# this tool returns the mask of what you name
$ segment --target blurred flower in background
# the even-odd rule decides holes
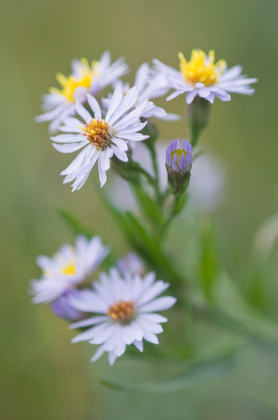
[[[255,90],[248,85],[256,82],[257,78],[248,78],[241,74],[243,68],[238,65],[228,69],[225,61],[221,60],[215,63],[215,53],[212,49],[207,56],[201,49],[192,49],[191,60],[187,62],[182,53],[179,53],[180,67],[180,72],[166,65],[157,60],[153,60],[154,65],[154,69],[157,74],[164,74],[168,80],[169,88],[176,90],[166,100],[170,100],[186,92],[186,99],[187,105],[191,103],[197,95],[213,103],[216,96],[223,101],[229,101],[231,98],[228,92],[238,93],[248,95],[252,94]]]
[[[36,117],[36,122],[50,121],[49,131],[54,134],[62,123],[64,117],[75,114],[75,102],[78,100],[82,102],[86,100],[86,92],[97,97],[105,87],[116,82],[118,78],[128,73],[129,69],[123,58],[120,58],[115,62],[111,64],[111,59],[110,52],[106,51],[101,57],[99,61],[93,61],[90,65],[85,57],[80,60],[76,59],[72,61],[72,74],[67,77],[59,72],[56,77],[61,86],[60,89],[54,88],[50,88],[49,93],[42,97],[43,101],[42,107],[45,112],[41,115]]]
[[[96,236],[89,240],[81,235],[76,238],[75,247],[65,243],[52,258],[45,256],[39,256],[37,259],[37,264],[43,271],[41,280],[32,280],[31,283],[32,288],[30,293],[34,295],[33,300],[34,303],[48,303],[54,301],[68,291],[77,287],[87,282],[89,278],[98,267],[109,252],[109,247],[103,245],[101,239]],[[67,297],[58,304],[53,306],[57,311],[66,305]]]
[[[157,106],[153,106],[153,104],[150,100],[163,96],[169,91],[169,88],[166,77],[162,74],[151,77],[151,71],[148,63],[143,63],[138,69],[136,73],[134,84],[133,86],[137,88],[138,93],[137,104],[138,104],[147,99],[149,100],[146,104],[141,116],[144,118],[156,117],[155,118],[167,121],[174,121],[180,119],[179,115],[168,113],[162,108]],[[121,85],[124,92],[127,93],[130,88],[129,83],[123,83],[121,80],[117,83]],[[111,99],[111,95],[107,98],[102,99],[103,105],[107,108],[109,103]]]
[[[168,321],[166,318],[156,313],[156,311],[166,310],[173,306],[177,299],[170,296],[157,297],[169,287],[169,283],[166,283],[160,280],[155,281],[155,273],[151,272],[142,278],[140,275],[129,272],[127,278],[123,279],[117,269],[113,268],[109,270],[109,274],[101,273],[100,278],[100,282],[93,282],[93,290],[86,289],[79,291],[78,295],[72,297],[70,301],[71,305],[78,310],[97,314],[92,317],[73,324],[71,328],[81,328],[90,326],[91,328],[81,333],[74,338],[71,342],[87,341],[91,344],[100,345],[100,346],[91,360],[94,361],[101,357],[104,352],[108,352],[109,365],[113,365],[117,357],[119,357],[126,351],[126,346],[132,344],[138,348],[142,353],[143,349],[143,339],[154,344],[158,344],[157,334],[161,333],[163,330],[160,324]]]

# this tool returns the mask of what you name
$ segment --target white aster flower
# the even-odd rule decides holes
[[[221,60],[215,63],[215,53],[211,50],[207,56],[202,50],[193,49],[190,61],[187,62],[182,53],[179,53],[180,67],[180,72],[173,68],[162,63],[158,60],[153,60],[154,66],[154,71],[158,74],[164,74],[168,79],[168,87],[176,90],[166,100],[170,100],[181,94],[186,93],[186,100],[187,104],[191,103],[197,95],[213,103],[216,96],[223,101],[229,101],[231,98],[228,92],[249,95],[253,93],[254,89],[249,86],[258,80],[254,78],[248,78],[241,74],[243,68],[238,65],[228,69],[225,61]]]
[[[50,88],[49,93],[43,96],[43,103],[42,107],[45,113],[36,117],[37,122],[51,121],[49,128],[51,133],[55,133],[61,124],[64,117],[74,115],[75,111],[75,102],[78,100],[82,102],[86,102],[86,92],[94,96],[98,96],[103,89],[107,86],[115,83],[119,78],[127,73],[129,69],[123,58],[120,58],[115,62],[111,64],[110,52],[106,51],[101,57],[99,61],[93,61],[90,65],[84,57],[80,60],[76,59],[72,61],[72,73],[68,78],[59,72],[56,77],[61,86],[61,89],[54,88]]]
[[[123,279],[116,268],[112,268],[108,275],[101,273],[100,282],[94,282],[93,286],[93,290],[84,289],[79,292],[78,296],[72,297],[71,302],[72,306],[81,311],[86,312],[90,312],[96,315],[89,318],[71,325],[72,328],[92,327],[73,338],[72,342],[87,341],[91,344],[100,345],[100,346],[91,360],[95,362],[104,352],[108,352],[108,359],[111,366],[117,357],[121,356],[125,351],[127,345],[134,344],[142,353],[143,349],[143,339],[152,343],[158,344],[157,334],[161,333],[163,330],[160,324],[167,321],[166,318],[156,313],[156,311],[165,310],[173,306],[177,299],[169,296],[157,297],[169,287],[169,284],[162,281],[155,281],[155,273],[149,273],[143,279],[138,275],[134,275]]]
[[[169,91],[169,84],[166,77],[162,74],[151,76],[152,73],[149,67],[148,63],[143,63],[138,69],[136,73],[134,84],[137,89],[138,94],[137,101],[136,105],[140,105],[142,101],[149,100],[145,104],[143,111],[142,109],[141,117],[146,118],[154,117],[161,120],[170,121],[174,121],[180,119],[179,115],[168,113],[162,108],[157,106],[150,100],[156,98],[163,96]],[[124,83],[121,81],[117,82],[120,84],[124,92],[127,93],[130,88],[129,83]],[[109,97],[102,100],[103,105],[107,108],[111,98]]]
[[[66,292],[75,288],[88,280],[88,278],[97,268],[109,252],[109,248],[103,245],[101,239],[96,236],[89,240],[82,236],[77,236],[74,247],[69,244],[63,245],[58,252],[51,258],[44,256],[37,257],[37,265],[44,271],[41,280],[31,280],[32,289],[30,293],[34,295],[33,300],[34,303],[48,303],[54,301]]]
[[[104,185],[107,179],[106,171],[110,169],[110,160],[114,154],[121,161],[127,162],[128,158],[126,152],[128,149],[128,141],[140,141],[150,137],[137,132],[143,129],[147,122],[143,123],[139,119],[147,101],[142,102],[140,106],[134,108],[137,98],[137,92],[136,88],[131,88],[125,96],[121,87],[117,86],[111,99],[106,115],[104,117],[96,99],[87,93],[88,104],[91,109],[92,115],[78,100],[76,104],[76,111],[82,118],[85,122],[85,124],[76,118],[69,117],[64,119],[64,126],[60,126],[60,130],[68,134],[63,134],[50,138],[55,142],[53,146],[59,151],[63,153],[70,153],[85,147],[70,165],[60,175],[66,175],[64,183],[75,181],[72,185],[72,191],[80,189],[84,184],[97,160],[98,160],[98,169],[101,187]],[[65,143],[63,145],[55,143]]]

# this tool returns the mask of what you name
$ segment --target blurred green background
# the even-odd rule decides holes
[[[278,202],[277,139],[277,99],[275,94],[277,79],[278,2],[273,0],[196,1],[184,0],[171,1],[161,0],[76,1],[68,0],[2,0],[1,5],[0,25],[1,65],[1,103],[0,124],[1,142],[0,167],[2,186],[0,214],[1,232],[0,242],[2,291],[0,296],[1,328],[0,343],[1,347],[0,368],[1,391],[0,418],[4,420],[65,420],[118,420],[126,417],[135,420],[193,419],[252,420],[278,418],[267,408],[259,405],[241,393],[241,389],[256,386],[257,391],[276,396],[278,391],[277,364],[274,358],[263,351],[249,349],[241,356],[236,371],[224,379],[197,385],[188,391],[167,396],[128,395],[102,388],[95,379],[103,377],[144,381],[160,375],[159,367],[135,362],[123,361],[110,368],[105,357],[93,365],[88,361],[94,349],[87,344],[69,344],[73,333],[44,306],[32,306],[27,292],[29,278],[40,276],[34,260],[38,254],[52,255],[63,242],[73,241],[73,237],[57,214],[57,208],[68,208],[89,226],[96,228],[106,241],[116,246],[120,256],[128,250],[118,230],[89,182],[77,193],[72,194],[69,185],[63,185],[59,173],[71,162],[72,156],[59,154],[51,146],[46,124],[35,125],[32,118],[40,112],[40,96],[55,84],[55,74],[59,71],[68,75],[72,58],[98,59],[105,50],[111,50],[113,60],[124,55],[132,70],[126,79],[132,82],[136,70],[141,63],[156,58],[174,67],[178,66],[177,53],[182,50],[187,58],[192,48],[215,49],[217,59],[224,58],[230,66],[241,63],[245,74],[259,79],[254,97],[234,95],[230,103],[214,102],[210,127],[203,134],[201,141],[226,166],[228,179],[225,202],[215,215],[221,239],[231,249],[236,249],[243,263],[246,259],[257,227],[265,218],[276,211]],[[158,124],[164,139],[184,137],[186,125],[182,122]],[[166,104],[167,110],[181,114],[184,110],[184,97]],[[229,267],[234,265],[227,251],[223,257]],[[272,277],[275,282],[274,265]]]

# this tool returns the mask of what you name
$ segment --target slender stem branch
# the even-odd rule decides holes
[[[162,196],[160,191],[159,182],[159,173],[157,159],[154,143],[155,142],[150,142],[148,145],[148,149],[149,149],[152,161],[154,173],[154,182],[153,186],[155,191],[157,203],[158,202],[161,206],[162,202]]]
[[[136,170],[143,175],[146,179],[149,184],[153,186],[155,186],[156,181],[155,180],[148,172],[141,167]]]

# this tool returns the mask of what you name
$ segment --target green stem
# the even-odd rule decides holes
[[[144,176],[149,184],[154,187],[156,182],[155,183],[155,179],[145,170],[141,167],[137,169],[138,172]]]
[[[162,240],[165,236],[170,225],[174,218],[174,217],[178,215],[182,209],[187,197],[186,195],[175,195],[174,197],[174,201],[173,206],[171,212],[164,225],[160,233],[160,240]]]
[[[159,205],[163,204],[162,203],[162,197],[159,186],[159,173],[157,159],[154,143],[155,142],[149,142],[148,147],[151,156],[154,173],[154,183],[153,185],[156,197],[156,199]]]

